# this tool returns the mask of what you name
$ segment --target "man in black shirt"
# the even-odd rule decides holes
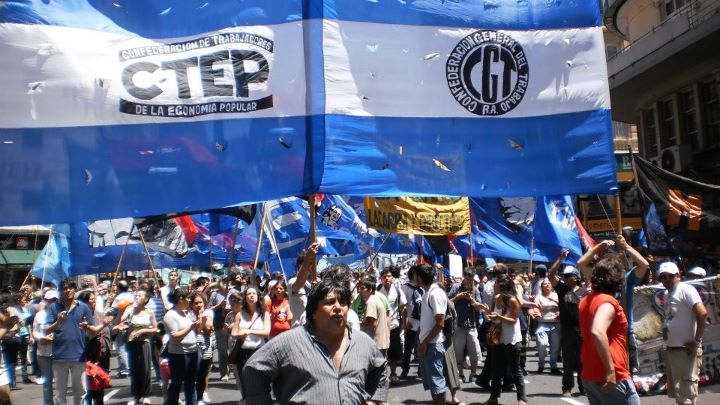
[[[585,393],[580,376],[582,366],[580,362],[580,350],[582,342],[579,327],[579,319],[578,304],[582,298],[588,295],[588,291],[580,286],[580,273],[576,267],[569,265],[565,266],[558,278],[558,271],[569,253],[569,249],[563,249],[560,255],[553,264],[549,271],[548,277],[558,296],[560,314],[561,336],[561,350],[563,361],[562,391],[564,397],[570,397],[574,385],[573,373],[577,371],[577,380],[580,393]]]

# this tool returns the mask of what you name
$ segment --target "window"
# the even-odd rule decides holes
[[[646,157],[650,158],[658,156],[658,147],[656,134],[657,130],[655,122],[655,109],[647,109],[642,112],[642,119],[643,125],[642,129],[643,133],[643,145]]]
[[[694,96],[695,94],[693,90],[681,91],[678,95],[679,111],[679,118],[684,141],[691,145],[692,150],[698,150],[700,147],[698,127],[697,122],[695,101]]]
[[[618,46],[614,44],[610,44],[612,45],[606,45],[606,57],[608,60],[618,54]]]
[[[677,135],[675,129],[675,115],[673,98],[660,101],[659,106],[659,112],[660,114],[659,119],[661,139],[662,148],[677,145]]]
[[[703,118],[704,138],[704,148],[720,145],[720,82],[717,80],[701,83],[701,110]]]
[[[664,15],[666,18],[670,16],[674,13],[680,10],[690,0],[665,0],[663,7]]]

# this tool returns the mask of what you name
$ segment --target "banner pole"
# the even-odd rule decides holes
[[[381,244],[377,250],[373,255],[370,260],[367,267],[363,273],[367,272],[373,265],[373,262],[377,256],[380,252],[386,241],[389,239],[390,233],[387,233]]]
[[[253,268],[255,269],[259,260],[260,251],[261,249],[264,230],[267,213],[266,203],[263,203],[263,213],[261,218],[260,227],[260,231],[258,237]]]
[[[315,198],[315,194],[311,194],[308,198],[309,208],[310,232],[309,239],[310,237],[310,244],[316,243],[316,215]],[[317,279],[317,261],[310,264],[309,275],[309,279],[313,284]]]
[[[131,227],[130,231],[126,238],[126,241],[121,252],[112,282],[108,291],[111,292],[117,280],[118,274],[119,274],[121,265],[123,261],[124,255],[126,251],[127,246],[132,235],[132,233],[136,226],[134,222]],[[108,303],[107,301],[106,306],[107,308]]]
[[[144,237],[141,231],[139,229],[139,233],[142,244],[148,261],[149,266],[154,278],[156,286],[159,286],[157,276],[155,272],[154,266],[148,250],[147,245],[144,239]]]
[[[230,256],[228,266],[225,268],[224,275],[227,276],[227,269],[232,267],[234,264],[234,258],[236,249],[235,246],[239,231],[240,218],[238,217],[236,220],[236,222],[233,233],[232,240],[232,244],[230,252]]]

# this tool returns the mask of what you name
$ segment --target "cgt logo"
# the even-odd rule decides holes
[[[529,78],[529,69],[526,57],[522,48],[516,40],[504,33],[490,30],[479,30],[463,38],[455,47],[448,58],[446,65],[446,77],[450,91],[458,103],[471,113],[484,116],[496,116],[505,114],[519,105],[527,89]]]
[[[125,62],[122,67],[121,80],[124,89],[129,97],[120,100],[120,111],[128,114],[167,117],[182,117],[186,118],[215,113],[245,113],[273,107],[271,94],[258,99],[251,99],[253,92],[257,94],[266,89],[270,70],[268,58],[273,53],[274,45],[271,40],[255,34],[227,32],[177,43],[126,49],[119,52],[120,62]]]

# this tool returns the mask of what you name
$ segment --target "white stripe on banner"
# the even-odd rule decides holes
[[[419,117],[474,117],[478,115],[512,117],[531,117],[610,108],[602,27],[558,30],[518,31],[488,31],[484,34],[474,35],[477,30],[325,20],[323,30],[325,65],[326,113],[361,116]],[[507,112],[494,114],[489,110],[482,114],[481,105],[472,113],[460,103],[473,101],[462,96],[462,80],[454,80],[466,65],[470,68],[469,76],[488,105],[499,102],[505,97]],[[494,40],[502,44],[492,50],[484,49]],[[516,85],[517,94],[502,87]],[[475,65],[468,62],[473,54],[477,59]],[[523,99],[513,101],[513,95]]]
[[[5,128],[54,127],[175,122],[216,119],[297,116],[305,115],[305,81],[302,21],[269,26],[232,27],[220,31],[160,41],[67,27],[17,24],[3,24],[0,34],[0,72],[0,87],[4,90],[0,103],[0,126]]]

